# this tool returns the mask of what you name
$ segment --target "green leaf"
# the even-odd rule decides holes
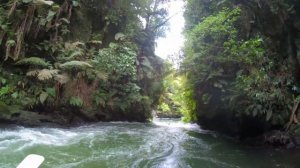
[[[6,46],[15,46],[16,43],[15,40],[9,40],[6,42]]]
[[[14,92],[11,96],[12,96],[12,98],[16,99],[18,96],[18,92]]]
[[[39,99],[42,104],[45,102],[48,97],[48,93],[46,92],[42,92],[40,95]]]
[[[49,22],[53,19],[56,13],[56,12],[49,10],[46,20]]]
[[[46,92],[49,93],[47,94],[53,97],[57,96],[56,95],[55,89],[53,88],[46,88]]]

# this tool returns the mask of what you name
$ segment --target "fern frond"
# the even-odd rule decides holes
[[[40,69],[34,69],[36,70],[31,70],[26,73],[26,76],[36,77],[41,81],[42,81],[46,80],[51,79],[55,76],[58,75],[59,70],[55,69],[54,70],[46,69],[38,70]]]
[[[89,42],[89,43],[94,44],[102,44],[102,41],[98,40],[92,40],[90,41]]]
[[[73,42],[72,45],[76,47],[82,45],[82,46],[86,45],[82,42],[78,41],[77,42]]]
[[[48,67],[49,65],[45,60],[38,57],[31,57],[27,58],[24,58],[16,62],[16,65],[31,65],[44,67]]]
[[[71,60],[78,56],[82,56],[84,53],[80,50],[76,51],[75,51],[71,53],[69,57],[66,58],[66,60]]]
[[[42,70],[38,73],[37,78],[42,81],[47,80],[53,78],[53,76],[58,74],[59,70],[54,70],[44,69]]]
[[[54,4],[54,2],[53,1],[45,0],[36,0],[33,2],[39,5],[46,5],[50,6]]]
[[[75,49],[79,46],[83,46],[86,45],[82,42],[76,41],[78,42],[68,43],[69,42],[65,43],[65,48],[70,50]]]
[[[98,78],[105,81],[108,79],[108,74],[104,72],[100,71],[95,71],[95,73],[97,77]]]
[[[27,76],[33,77],[37,76],[40,71],[41,70],[31,70],[27,72],[26,75]]]
[[[82,61],[70,61],[68,62],[67,62],[63,64],[60,65],[60,68],[68,70],[75,69],[80,70],[84,70],[88,68],[92,68],[93,66],[90,64],[86,62]]]

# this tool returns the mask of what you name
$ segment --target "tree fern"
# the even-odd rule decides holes
[[[26,76],[35,77],[37,76],[40,70],[31,70],[27,72],[26,75]]]
[[[16,65],[31,65],[43,67],[47,67],[49,66],[49,62],[48,64],[45,60],[38,57],[30,57],[28,58],[24,58],[16,62]]]
[[[54,70],[44,69],[42,70],[38,73],[37,78],[42,81],[46,80],[51,79],[56,75],[58,74],[58,70]]]
[[[63,64],[60,65],[60,68],[67,70],[74,70],[72,69],[80,70],[84,70],[88,68],[90,68],[94,67],[90,64],[86,62],[82,61],[71,61],[67,62]]]
[[[58,75],[59,70],[56,69],[52,70],[48,69],[44,69],[40,70],[39,69],[35,70],[31,70],[26,73],[27,76],[36,77],[41,81],[43,81],[51,79],[56,76]]]

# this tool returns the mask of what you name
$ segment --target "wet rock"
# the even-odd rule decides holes
[[[169,113],[161,112],[157,111],[155,114],[155,116],[157,116],[159,118],[181,118],[181,114],[175,113]]]
[[[264,134],[264,142],[270,145],[275,146],[284,146],[290,143],[290,137],[287,132],[275,130],[273,131],[271,131]]]
[[[50,115],[46,115],[37,113],[38,112],[24,111],[14,112],[9,118],[6,118],[7,121],[11,123],[14,123],[19,125],[30,126],[36,126],[55,125],[66,125],[68,122],[68,120],[64,120],[66,119],[60,117],[58,118],[54,116]]]

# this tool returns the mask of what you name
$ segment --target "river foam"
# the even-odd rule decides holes
[[[289,164],[281,154],[275,151],[271,151],[272,157],[265,150],[261,150],[243,147],[212,132],[203,130],[197,124],[189,124],[183,123],[179,120],[169,119],[154,119],[153,123],[134,123],[122,122],[100,123],[67,129],[57,128],[31,128],[17,127],[4,129],[0,129],[0,168],[7,168],[15,167],[27,155],[33,153],[41,155],[46,158],[42,168],[92,168],[121,167],[144,168],[152,167],[157,168],[219,167],[232,168],[237,167],[257,167],[256,163],[261,167],[266,167],[276,165],[287,165],[293,168],[299,163]],[[300,155],[288,155],[292,157]],[[297,156],[294,162],[299,160]]]

